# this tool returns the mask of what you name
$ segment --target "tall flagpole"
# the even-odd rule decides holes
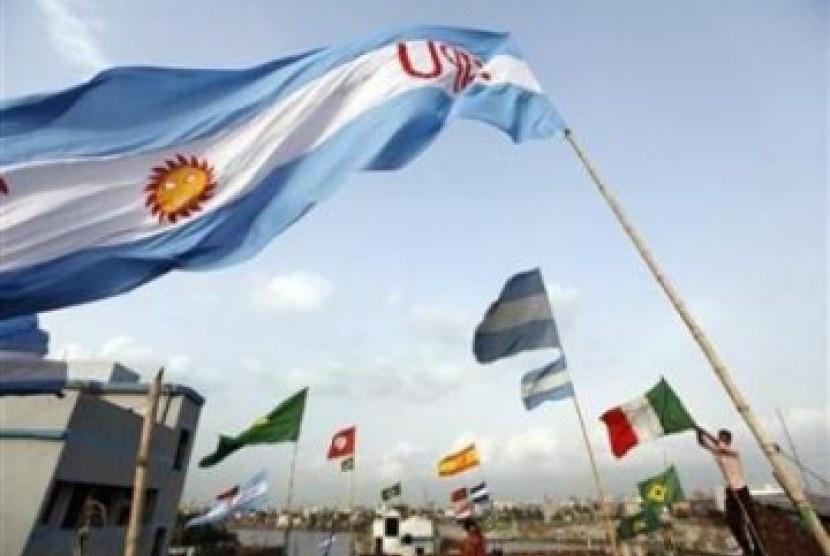
[[[355,441],[355,446],[351,457],[352,459],[352,467],[349,473],[350,475],[349,500],[349,540],[350,548],[349,552],[350,556],[355,552],[354,524],[355,518],[355,485],[356,463],[356,439]]]
[[[594,453],[588,436],[582,411],[574,389],[572,398],[580,424],[582,435],[589,457],[595,484],[599,498],[599,505],[601,518],[605,526],[610,546],[614,555],[619,556],[615,533],[611,525],[610,518],[606,510],[604,489],[599,474]]]
[[[162,387],[162,379],[164,370],[162,367],[158,372],[148,391],[146,408],[142,426],[139,449],[136,459],[131,507],[124,551],[124,556],[133,556],[137,554],[146,497],[147,471],[150,455],[152,436],[156,418],[159,397]]]
[[[797,481],[791,475],[777,445],[771,438],[761,422],[751,410],[748,403],[732,379],[725,364],[721,359],[711,342],[685,305],[679,294],[660,268],[638,232],[628,219],[615,195],[607,188],[574,138],[571,130],[565,130],[564,138],[574,151],[599,192],[609,206],[641,257],[704,354],[714,372],[752,433],[760,447],[773,467],[773,474],[796,506],[806,527],[810,530],[822,549],[825,556],[830,556],[830,539]]]

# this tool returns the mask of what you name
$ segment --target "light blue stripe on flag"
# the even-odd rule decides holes
[[[555,136],[566,128],[563,120],[544,93],[508,34],[442,27],[409,27],[241,70],[202,70],[151,68],[117,68],[103,72],[87,83],[62,92],[0,103],[0,201],[0,235],[4,240],[0,264],[0,319],[60,308],[124,293],[175,269],[205,269],[239,262],[256,254],[273,238],[308,213],[357,170],[396,170],[417,157],[453,118],[486,121],[518,141]]]
[[[521,382],[521,390],[522,400],[527,410],[533,409],[545,401],[557,401],[574,395],[573,386],[568,371],[565,357],[563,355],[547,366],[526,373]]]
[[[477,360],[483,364],[527,350],[561,347],[557,329],[552,313],[540,270],[534,269],[514,276],[507,281],[499,297],[490,307],[475,332],[473,350]]]

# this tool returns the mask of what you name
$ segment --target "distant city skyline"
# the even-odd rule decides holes
[[[769,466],[698,349],[601,201],[567,146],[556,140],[515,146],[491,128],[454,121],[420,159],[397,173],[360,173],[250,262],[209,272],[174,273],[123,296],[41,315],[54,357],[118,359],[148,378],[165,365],[168,380],[188,385],[206,397],[182,502],[209,500],[227,484],[243,482],[263,467],[270,471],[270,505],[285,502],[291,445],[247,447],[209,471],[196,463],[214,448],[218,434],[235,434],[303,385],[311,388],[297,457],[296,505],[337,504],[348,498],[348,477],[324,457],[332,434],[345,425],[357,425],[357,501],[378,500],[380,489],[402,479],[405,500],[448,500],[451,489],[486,478],[494,500],[595,495],[572,403],[547,403],[527,413],[520,402],[519,381],[525,371],[549,362],[541,351],[486,365],[476,364],[471,352],[473,329],[510,274],[541,266],[604,482],[612,495],[636,494],[636,483],[673,461],[689,491],[720,486],[719,472],[689,433],[652,441],[618,460],[611,455],[599,414],[642,393],[664,375],[702,426],[733,428],[753,487],[774,483]],[[775,439],[789,451],[777,414],[782,411],[804,462],[816,471],[830,469],[830,375],[828,371],[827,4],[811,1],[742,0],[725,5],[565,0],[556,4],[484,2],[407,4],[362,0],[346,4],[314,0],[291,6],[260,0],[234,4],[213,0],[175,9],[162,0],[92,4],[74,0],[38,0],[3,4],[1,99],[72,87],[113,64],[241,68],[397,26],[425,22],[511,32],[540,81],[586,148],[729,365],[736,382]],[[474,440],[482,452],[482,467],[457,478],[439,480],[434,469],[440,457]]]

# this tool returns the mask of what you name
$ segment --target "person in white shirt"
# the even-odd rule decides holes
[[[720,429],[716,438],[700,427],[696,426],[697,438],[699,445],[711,453],[722,473],[726,483],[725,490],[725,506],[727,523],[729,527],[745,556],[765,556],[758,530],[758,523],[753,501],[747,486],[739,453],[732,445],[732,433],[725,429]]]

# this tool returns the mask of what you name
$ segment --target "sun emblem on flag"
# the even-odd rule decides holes
[[[340,435],[335,438],[334,443],[335,448],[339,451],[341,451],[345,449],[348,443],[347,439],[344,435]]]
[[[201,210],[205,202],[214,196],[216,186],[213,167],[205,160],[192,155],[189,159],[180,154],[174,159],[165,161],[163,165],[154,167],[145,188],[147,195],[145,204],[161,222],[174,223],[181,219],[189,217]]]

